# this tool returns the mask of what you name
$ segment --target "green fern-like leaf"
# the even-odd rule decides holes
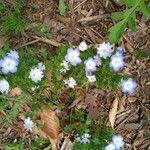
[[[3,27],[6,31],[10,31],[16,34],[24,31],[25,27],[25,23],[26,24],[23,18],[22,17],[20,12],[19,11],[15,11],[13,12],[7,17],[6,17],[4,22],[3,23]]]
[[[111,15],[112,20],[117,21],[119,21],[123,19],[124,17],[124,12],[113,12]]]
[[[128,20],[128,24],[129,28],[133,31],[136,31],[136,25],[135,18],[131,16],[131,18],[130,16]]]
[[[111,43],[116,43],[122,35],[123,34],[126,27],[128,26],[132,31],[136,31],[136,24],[135,19],[136,21],[136,15],[138,11],[142,12],[145,17],[149,17],[150,19],[150,7],[148,7],[148,3],[144,0],[122,0],[121,2],[128,7],[127,8],[127,9],[122,12],[116,12],[112,13],[111,17],[113,21],[117,22],[116,24],[109,29],[109,36],[108,36],[110,44]]]
[[[121,0],[121,4],[122,3],[129,7],[132,6],[134,6],[137,2],[137,0]]]
[[[112,26],[109,30],[109,34],[108,38],[111,44],[112,43],[116,43],[119,38],[120,38],[124,31],[126,26],[126,22],[124,20],[118,23],[114,26]]]

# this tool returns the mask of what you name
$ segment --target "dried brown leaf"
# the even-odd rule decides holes
[[[10,96],[15,97],[16,96],[20,96],[22,92],[21,88],[17,87],[16,87],[12,89],[11,88],[10,95]]]
[[[109,121],[112,128],[114,127],[114,125],[116,117],[118,106],[118,99],[117,98],[113,101],[112,106],[109,113]]]
[[[52,147],[52,150],[57,150],[57,147],[56,147],[59,137],[59,120],[55,114],[55,112],[50,110],[45,110],[39,114],[40,119],[43,125],[42,131],[44,132],[49,139],[51,143]]]

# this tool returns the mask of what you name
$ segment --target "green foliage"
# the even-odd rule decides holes
[[[65,16],[67,7],[64,0],[59,0],[59,4],[58,8],[59,12],[62,16]]]
[[[139,49],[135,50],[134,50],[133,54],[137,57],[150,57],[150,52],[149,51],[141,50],[137,50]]]
[[[3,21],[3,26],[6,31],[10,31],[14,33],[15,34],[22,33],[24,31],[26,22],[25,21],[22,16],[20,11],[16,11],[12,12],[9,16],[6,17],[4,23]]]
[[[28,98],[26,93],[22,93],[22,95],[13,98],[8,96],[2,95],[0,95],[0,111],[5,112],[3,113],[8,115],[2,115],[0,119],[0,124],[2,124],[6,126],[8,126],[13,123],[13,122],[16,118],[18,114],[20,106],[23,102],[28,102]]]
[[[7,53],[9,52],[10,48],[11,47],[9,42],[6,42],[4,45],[4,47],[0,49],[0,59],[4,57],[6,54]]]
[[[22,140],[18,140],[20,141],[9,143],[7,143],[5,147],[5,150],[23,150],[23,141]]]
[[[127,6],[127,9],[122,12],[116,12],[112,13],[111,17],[113,21],[117,22],[116,24],[109,29],[109,36],[108,36],[110,43],[116,43],[123,33],[125,29],[127,26],[133,31],[137,30],[136,29],[136,21],[135,23],[136,17],[136,13],[139,12],[143,13],[144,16],[150,18],[150,7],[148,7],[148,2],[147,2],[144,0],[131,0],[133,1],[127,0],[122,0],[121,2]]]
[[[61,69],[60,65],[64,58],[66,53],[67,46],[65,45],[61,45],[58,49],[55,55],[51,54],[49,59],[50,60],[46,62],[46,66],[50,69],[46,72],[49,72],[50,73],[50,77],[47,78],[51,78],[52,84],[53,82],[52,86],[52,90],[55,95],[57,95],[57,92],[63,87],[62,84],[62,76],[60,74],[60,67]]]
[[[92,130],[91,129],[91,134],[92,136],[90,140],[90,143],[89,144],[85,144],[75,143],[74,146],[73,150],[103,150],[104,146],[108,144],[106,143],[109,142],[113,133],[112,129],[111,129],[107,127],[103,124],[99,124],[94,126],[96,127]]]
[[[66,119],[69,120],[66,122],[68,122],[66,126],[64,127],[64,131],[68,133],[70,133],[74,131],[79,134],[81,135],[85,133],[86,131],[86,133],[89,132],[88,126],[91,125],[91,120],[86,119],[85,117],[85,113],[83,111],[76,109],[72,109],[70,113],[70,115],[68,115]]]
[[[51,148],[49,145],[49,141],[47,139],[39,137],[34,137],[31,143],[31,145],[29,145],[29,149],[32,150],[40,150],[38,149],[45,150],[50,150]]]
[[[26,145],[26,147],[27,147],[31,150],[40,150],[38,149],[46,150],[50,150],[51,148],[49,144],[49,141],[47,139],[40,137],[36,136],[38,137],[32,137],[32,140],[30,145]],[[19,139],[16,140],[18,141],[7,141],[5,145],[5,150],[22,150],[24,149],[24,145],[26,144],[23,140],[19,138]]]
[[[33,27],[33,32],[38,36],[39,36],[50,39],[52,36],[49,32],[48,28],[44,25],[42,24],[39,25],[34,28]]]
[[[26,25],[26,23],[23,17],[22,16],[21,9],[22,11],[23,4],[23,0],[15,0],[15,1],[12,6],[10,10],[8,10],[8,8],[4,11],[8,12],[7,11],[9,12],[5,14],[7,15],[3,17],[3,19],[2,26],[4,30],[9,31],[15,34],[22,33],[24,32]]]
[[[101,66],[98,70],[97,68],[96,74],[97,78],[96,85],[97,88],[114,89],[120,84],[121,80],[124,77],[121,75],[116,73],[112,70],[111,70],[109,66],[109,61],[111,60],[108,59],[104,60],[103,59],[102,65],[103,63],[102,68]]]
[[[39,50],[39,54],[42,58],[42,59],[46,60],[48,56],[48,54],[46,50],[47,49],[42,48]]]

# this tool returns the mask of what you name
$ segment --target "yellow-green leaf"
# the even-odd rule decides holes
[[[126,25],[126,23],[123,19],[123,21],[121,21],[113,26],[109,29],[109,34],[108,38],[110,43],[116,43],[123,33],[125,29]]]
[[[64,0],[59,0],[59,7],[58,5],[59,13],[64,16],[65,16],[67,7]]]

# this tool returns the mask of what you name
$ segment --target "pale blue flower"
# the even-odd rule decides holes
[[[2,65],[3,59],[0,59],[0,68],[2,68]]]
[[[24,122],[24,128],[28,131],[32,131],[33,127],[33,121],[29,118],[31,117],[29,117],[25,119]]]
[[[10,86],[9,85],[8,81],[5,80],[5,79],[1,79],[3,80],[0,80],[0,92],[3,94],[8,94]]]
[[[112,143],[110,143],[103,149],[106,150],[116,150],[115,147],[116,146]]]
[[[124,59],[125,58],[121,55],[119,56],[117,55],[113,55],[111,58],[110,64],[109,64],[112,69],[116,72],[123,68],[125,64]]]
[[[15,50],[10,50],[10,52],[5,55],[10,56],[14,58],[19,61],[19,55],[17,51]]]
[[[121,47],[117,47],[117,51],[116,51],[115,55],[120,56],[122,56],[124,52],[123,48]]]
[[[99,56],[105,59],[108,57],[110,57],[114,50],[113,47],[115,47],[108,42],[108,43],[103,42],[102,44],[98,44],[97,47],[97,54],[101,55]]]
[[[40,82],[44,76],[44,73],[41,67],[40,69],[39,66],[38,67],[32,68],[31,69],[29,75],[29,79],[30,79],[36,83]]]
[[[74,88],[77,84],[73,77],[68,78],[70,79],[64,80],[64,83],[70,87],[70,88]]]
[[[93,55],[94,60],[98,61],[97,62],[97,65],[98,67],[101,66],[101,62],[102,64],[101,59],[98,54],[94,56]]]
[[[84,51],[88,49],[88,47],[85,41],[82,41],[79,46],[80,47],[78,47],[80,51]]]
[[[136,88],[137,88],[137,83],[131,78],[126,79],[128,80],[122,80],[121,86],[122,88],[122,92],[125,93],[133,94]]]
[[[114,135],[112,138],[112,142],[115,146],[115,150],[119,150],[123,147],[125,143],[123,137],[120,135]]]
[[[81,60],[79,56],[80,56],[80,53],[78,49],[68,48],[67,53],[65,56],[65,60],[71,64],[71,65],[75,66],[80,63],[81,63]]]
[[[90,143],[90,141],[91,135],[88,133],[84,133],[80,138],[79,134],[77,134],[75,139],[76,141],[77,142],[82,144],[86,144]]]
[[[90,57],[84,62],[85,66],[85,71],[88,72],[92,72],[96,71],[97,61],[95,60],[91,57]]]
[[[0,66],[3,74],[8,74],[9,72],[14,73],[17,71],[17,67],[19,62],[14,58],[10,56],[5,56],[0,62]]]

